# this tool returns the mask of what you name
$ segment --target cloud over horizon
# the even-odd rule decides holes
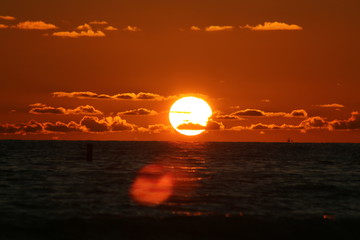
[[[104,37],[106,36],[104,32],[101,30],[105,30],[97,27],[95,31],[92,26],[93,25],[104,25],[109,24],[105,21],[90,21],[92,22],[82,24],[82,25],[77,26],[75,30],[73,31],[63,31],[55,32],[51,35],[56,37],[71,38],[90,37]],[[79,31],[74,31],[77,30]]]
[[[80,125],[85,126],[88,131],[91,132],[105,132],[110,131],[108,132],[125,131],[132,131],[138,127],[135,124],[127,123],[127,121],[118,116],[112,117],[108,117],[100,119],[97,117],[90,116],[86,116],[80,121]]]
[[[121,93],[113,95],[103,94],[99,94],[91,92],[53,92],[53,97],[66,97],[70,98],[87,99],[109,100],[153,100],[160,101],[165,100],[170,98],[168,97],[161,96],[159,95],[154,93],[150,93],[140,92],[136,94],[137,93]]]
[[[87,31],[88,30],[92,30],[92,28],[89,24],[85,23],[86,24],[80,25],[77,27],[75,28],[78,30],[83,30]]]
[[[205,28],[205,31],[209,32],[222,31],[228,31],[234,29],[234,27],[232,26],[209,26]]]
[[[300,26],[295,24],[290,24],[274,21],[276,22],[266,22],[263,24],[258,24],[257,26],[253,26],[247,25],[243,27],[239,27],[242,28],[247,28],[251,30],[258,31],[265,31],[284,30],[300,30],[304,29]]]
[[[331,104],[323,104],[315,105],[316,107],[329,108],[344,108],[345,106],[341,104],[333,103]]]
[[[191,25],[190,30],[195,31],[201,31],[201,28],[197,26],[192,26]]]
[[[331,130],[351,130],[360,129],[360,115],[359,111],[353,111],[350,118],[346,120],[334,120],[330,122],[329,121],[330,129]]]
[[[152,133],[158,134],[156,133],[169,133],[174,132],[174,130],[170,125],[162,124],[155,124],[151,125],[147,125],[149,126],[146,128],[142,127],[138,128],[139,133],[140,132],[153,134]]]
[[[21,22],[14,26],[13,27],[15,28],[27,30],[44,30],[57,29],[58,27],[53,24],[42,22],[44,21],[23,21],[25,22]]]
[[[0,124],[0,134],[22,134],[20,135],[35,134],[64,133],[72,132],[95,133],[117,132],[126,131],[145,133],[167,133],[174,132],[171,126],[163,124],[156,124],[150,125],[146,128],[129,123],[120,117],[121,116],[99,118],[94,116],[84,116],[79,123],[72,121],[66,123],[58,121],[54,123],[48,122],[41,123],[34,120],[25,123],[13,124],[6,123],[4,124]],[[345,120],[334,120],[329,122],[324,118],[317,116],[307,118],[297,125],[283,124],[279,125],[275,124],[256,123],[249,126],[236,126],[226,129],[222,122],[209,121],[207,126],[191,123],[186,123],[178,126],[178,129],[189,130],[222,130],[231,131],[254,130],[300,130],[306,132],[306,130],[327,130],[331,131],[340,130],[360,130],[360,113],[357,111],[353,111],[349,119]]]
[[[199,124],[190,122],[188,123],[184,123],[177,126],[177,129],[182,130],[224,130],[225,128],[223,124],[223,123],[210,120],[205,127]]]
[[[188,122],[190,123],[184,123],[177,126],[176,128],[180,130],[205,130],[206,127],[196,123]]]
[[[109,23],[106,21],[101,21],[93,20],[95,21],[90,21],[89,24],[94,25],[106,25]]]
[[[84,116],[79,123],[72,121],[66,123],[59,121],[54,123],[48,122],[41,123],[31,119],[28,123],[12,124],[0,124],[0,134],[19,134],[21,135],[34,134],[65,133],[72,132],[97,133],[113,132],[128,131],[133,131],[138,129],[138,126],[127,122],[119,116],[99,118],[94,116]]]
[[[142,115],[140,116],[149,115],[154,115],[159,114],[156,111],[147,109],[145,108],[137,108],[139,109],[134,109],[122,112],[118,112],[117,115],[121,116],[122,115],[139,115],[137,116]]]
[[[226,31],[238,29],[249,29],[255,31],[265,31],[286,30],[300,30],[304,29],[300,26],[295,24],[289,24],[282,22],[275,21],[273,22],[267,21],[262,24],[259,24],[255,26],[250,26],[249,24],[235,28],[235,26],[227,25],[214,25],[208,26],[203,29],[207,32]],[[192,31],[201,31],[202,29],[198,26],[192,25],[189,29]]]
[[[57,123],[53,123],[47,122],[43,124],[44,128],[45,131],[52,132],[64,133],[71,132],[79,132],[83,131],[83,129],[81,125],[73,121],[72,121],[68,123],[67,124],[59,121],[55,122]]]
[[[61,37],[77,38],[82,37],[104,37],[106,36],[104,32],[100,31],[86,30],[88,31],[84,31],[78,32],[74,31],[68,32],[70,31],[56,32],[52,33],[52,36]]]
[[[227,119],[225,118],[231,119],[235,119],[235,117],[262,117],[278,117],[297,118],[305,118],[308,116],[307,112],[303,109],[298,109],[294,110],[290,113],[282,112],[266,112],[262,110],[256,109],[243,109],[245,110],[240,110],[235,112],[228,115],[222,115],[223,119]]]
[[[12,16],[0,16],[0,19],[10,21],[17,19],[16,18]]]
[[[142,31],[142,29],[139,29],[141,28],[134,26],[130,26],[130,25],[126,27],[122,30],[126,31],[135,32]]]
[[[213,117],[214,119],[223,120],[244,120],[244,118],[242,118],[242,117],[230,114],[214,114]]]
[[[43,104],[39,103],[34,104],[30,105],[32,108],[30,109],[29,113],[34,114],[57,114],[72,115],[70,114],[77,115],[102,115],[103,113],[92,106],[89,105],[79,106],[74,109],[66,109],[62,107],[57,107],[47,106]]]
[[[334,120],[329,122],[324,118],[319,116],[309,117],[304,120],[297,125],[292,125],[284,124],[280,125],[274,124],[266,124],[262,123],[252,124],[249,126],[236,126],[225,130],[233,130],[237,131],[242,130],[262,130],[269,129],[274,130],[278,129],[283,130],[295,129],[302,130],[316,130],[314,129],[323,130],[331,130],[329,131],[338,130],[360,130],[360,113],[357,111],[353,111],[349,119],[345,120]]]
[[[222,122],[219,122],[211,120],[209,121],[208,122],[205,129],[208,130],[224,130],[225,128],[225,127]]]
[[[0,124],[0,133],[5,134],[18,134],[25,135],[29,134],[42,133],[44,130],[43,125],[34,120],[30,120],[30,121],[26,123],[14,124],[7,124],[9,123],[4,124]]]
[[[104,30],[109,31],[116,31],[119,29],[117,28],[112,26],[108,26],[104,28]]]

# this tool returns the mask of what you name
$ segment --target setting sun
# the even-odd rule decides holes
[[[202,99],[195,97],[185,97],[176,101],[172,106],[169,113],[169,119],[171,124],[175,130],[182,134],[190,136],[198,135],[204,131],[209,120],[212,114],[212,111],[210,107],[207,102]]]

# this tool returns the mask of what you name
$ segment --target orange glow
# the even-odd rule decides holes
[[[86,0],[71,1],[72,7],[67,9],[60,5],[56,7],[43,1],[21,1],[21,12],[18,1],[1,0],[0,25],[1,44],[0,73],[3,84],[0,89],[0,139],[39,140],[50,140],[54,138],[62,140],[168,141],[243,142],[283,142],[290,138],[295,142],[346,142],[360,143],[360,104],[357,96],[360,88],[358,59],[360,31],[355,30],[360,19],[355,0],[350,4],[328,4],[329,1],[273,1],[218,1],[171,1],[108,1],[107,5],[97,1],[90,4]],[[186,112],[168,113],[174,101],[192,95],[202,98],[210,104],[213,114],[207,124],[193,122],[186,118]],[[169,118],[180,119],[180,124],[171,126]],[[92,106],[95,112],[88,108],[75,111],[79,106]],[[133,112],[137,109],[146,109],[149,111]]]
[[[170,122],[174,129],[180,133],[185,135],[192,136],[197,135],[201,133],[205,130],[207,124],[212,114],[212,111],[209,105],[202,99],[195,97],[185,97],[176,101],[172,106],[170,110],[169,115]]]
[[[172,174],[167,171],[163,166],[154,164],[152,165],[148,165],[141,169],[130,190],[130,194],[133,200],[138,203],[144,205],[149,206],[153,206],[158,205],[164,202],[171,196],[173,192],[174,180]]]

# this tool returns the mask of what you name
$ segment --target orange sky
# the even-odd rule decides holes
[[[0,77],[1,81],[0,122],[0,139],[146,140],[235,141],[285,141],[290,138],[297,142],[360,142],[359,51],[360,33],[357,1],[234,1],[144,1],[47,1],[3,0],[0,12]],[[181,136],[169,126],[168,111],[176,99],[190,94],[203,97],[211,106],[214,112],[212,124],[206,132],[196,137]]]

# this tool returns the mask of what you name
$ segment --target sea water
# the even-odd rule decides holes
[[[276,219],[282,218],[293,219],[360,219],[360,144],[340,143],[250,143],[196,142],[133,142],[111,141],[30,141],[4,140],[0,143],[0,226],[40,226],[52,221],[66,221],[72,219],[90,219],[119,217],[131,219],[142,218],[168,218],[174,216],[206,216],[227,217],[250,216],[255,218]],[[92,161],[87,160],[87,144],[93,147]],[[140,190],[136,190],[135,182],[139,179]]]

